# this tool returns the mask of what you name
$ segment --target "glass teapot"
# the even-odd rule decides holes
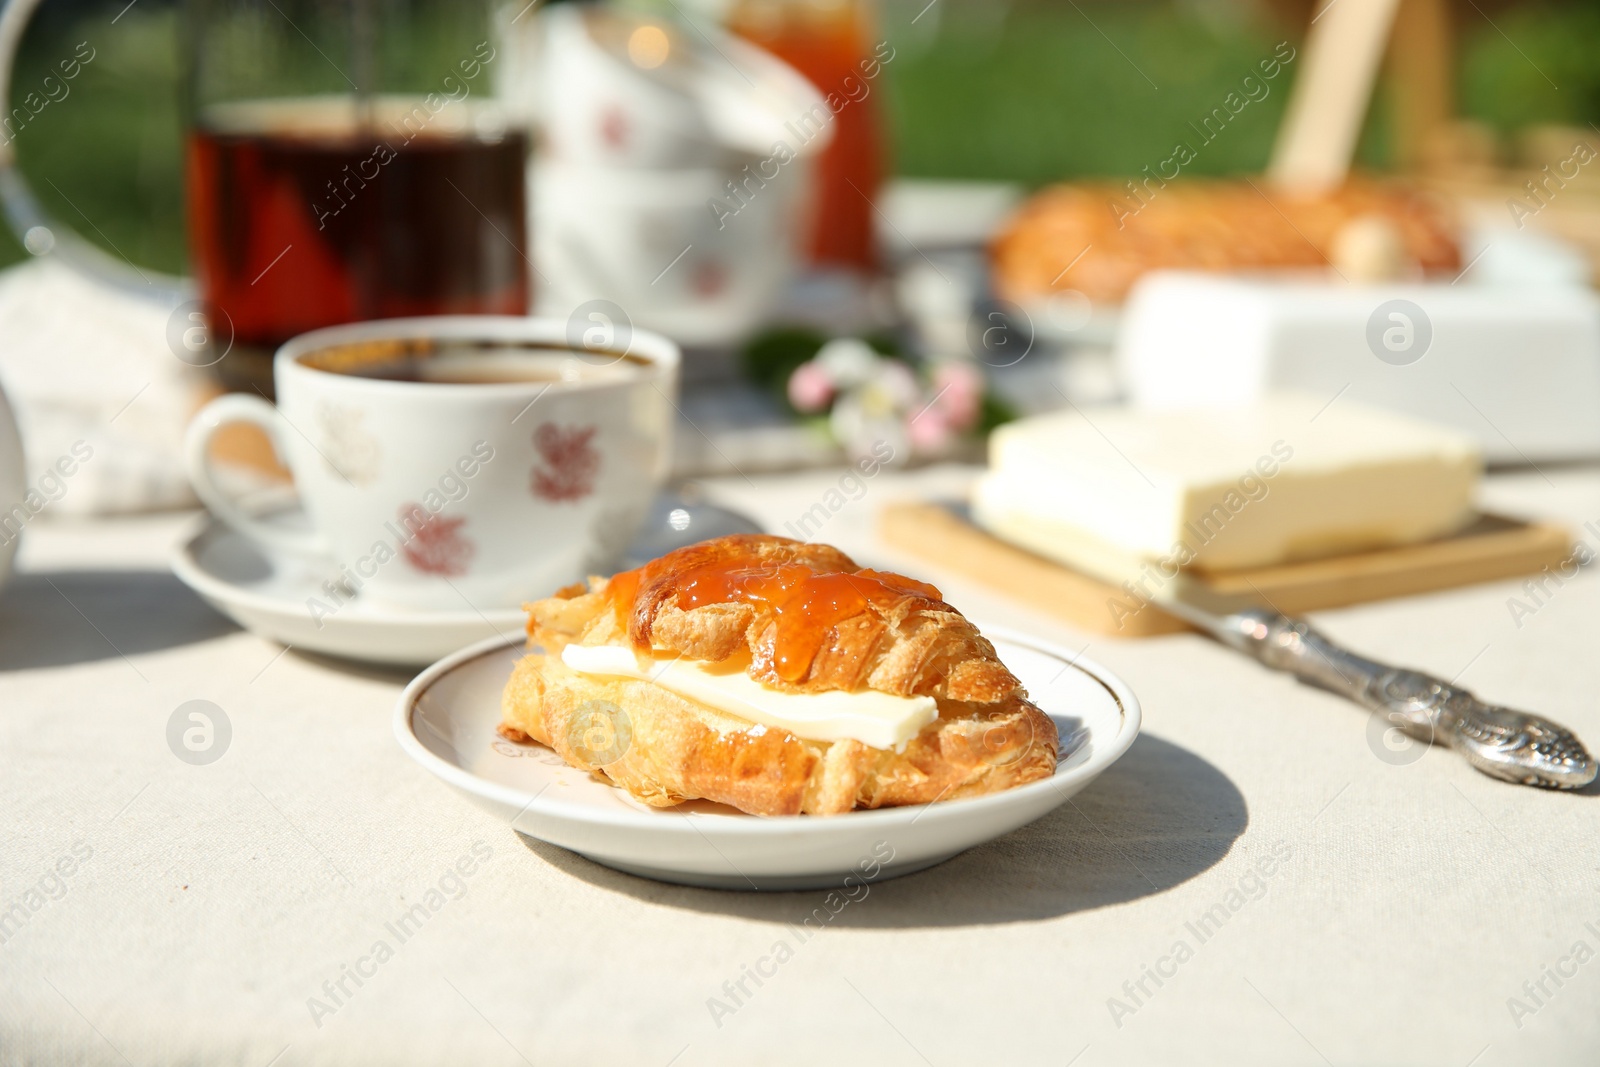
[[[167,301],[176,307],[175,349],[187,362],[214,367],[226,386],[271,391],[270,353],[287,338],[313,328],[363,319],[439,314],[522,314],[529,308],[531,267],[527,252],[527,123],[494,94],[507,61],[496,42],[534,5],[501,8],[460,0],[190,0],[182,4],[181,43],[185,202],[192,280],[160,277],[124,263],[46,214],[17,166],[15,132],[42,106],[36,87],[12,96],[12,71],[25,26],[42,0],[10,0],[0,12],[0,196],[8,221],[31,254],[57,256],[77,268]]]

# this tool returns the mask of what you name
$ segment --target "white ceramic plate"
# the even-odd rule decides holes
[[[571,850],[610,867],[658,880],[716,888],[779,890],[841,886],[846,877],[874,880],[918,871],[1042,817],[1087,785],[1130,747],[1140,727],[1140,706],[1128,687],[1108,671],[1055,645],[987,625],[980,628],[1038,705],[1053,717],[1061,736],[1062,754],[1054,777],[985,797],[829,816],[756,817],[701,800],[670,809],[653,809],[569,766],[547,747],[514,745],[498,737],[501,692],[515,662],[526,653],[521,643],[492,639],[454,653],[424,671],[404,690],[396,711],[395,730],[402,748],[423,766],[522,833]]]

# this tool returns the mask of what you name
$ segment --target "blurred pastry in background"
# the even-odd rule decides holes
[[[1267,189],[1248,181],[1147,181],[1140,183],[1069,183],[1046,188],[1023,204],[991,246],[995,288],[1000,296],[1022,303],[1071,289],[1102,305],[1119,305],[1135,282],[1146,272],[1166,268],[1224,272],[1353,266],[1360,277],[1454,274],[1462,267],[1455,220],[1442,201],[1417,189],[1357,180],[1332,193],[1307,195]]]

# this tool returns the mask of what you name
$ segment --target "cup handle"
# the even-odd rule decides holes
[[[209,443],[222,428],[231,423],[246,423],[257,426],[266,433],[279,457],[285,456],[282,437],[283,418],[273,405],[255,396],[234,394],[212,399],[192,420],[186,433],[185,456],[188,474],[195,491],[215,517],[242,535],[269,548],[300,555],[325,556],[331,552],[319,533],[290,530],[264,522],[248,514],[219,488],[213,475]]]

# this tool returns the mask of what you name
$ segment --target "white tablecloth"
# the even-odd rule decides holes
[[[926,872],[874,886],[803,943],[795,928],[824,895],[713,892],[645,882],[518,836],[405,759],[390,735],[390,714],[405,675],[292,653],[222,622],[167,574],[165,561],[186,520],[162,517],[30,526],[18,575],[0,597],[0,924],[0,1063],[437,1064],[1079,1064],[1502,1064],[1600,1062],[1600,796],[1546,793],[1487,780],[1446,750],[1377,755],[1362,712],[1191,635],[1131,642],[1079,634],[881,548],[871,533],[872,512],[897,495],[950,492],[971,472],[943,469],[880,476],[818,534],[867,559],[928,576],[973,617],[1005,621],[1057,639],[1123,674],[1144,702],[1145,734],[1094,786],[1042,821]],[[1487,697],[1544,711],[1600,744],[1600,580],[1584,572],[1514,619],[1508,598],[1532,602],[1515,581],[1321,614],[1317,620],[1350,646],[1461,680]],[[1600,521],[1600,471],[1553,470],[1495,479],[1490,500],[1526,512]],[[713,495],[781,530],[838,479],[826,473],[716,482]],[[176,760],[165,739],[170,713],[193,698],[225,708],[234,732],[225,756],[207,767]],[[386,926],[443,882],[446,903],[402,943]],[[758,986],[745,969],[784,956]]]

